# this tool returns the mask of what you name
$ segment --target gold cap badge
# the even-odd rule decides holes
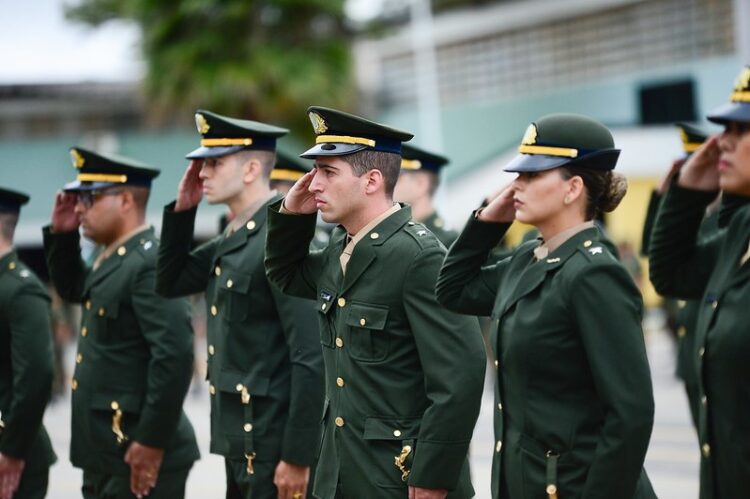
[[[83,167],[85,163],[85,158],[76,150],[78,149],[71,149],[70,152],[72,163],[74,167],[79,169]]]
[[[195,113],[195,121],[198,132],[203,135],[209,131],[210,126],[203,115],[199,113]]]
[[[314,112],[309,112],[309,118],[313,127],[315,134],[319,135],[326,132],[328,128],[324,120],[318,113]]]
[[[537,136],[537,130],[536,125],[532,122],[527,129],[523,137],[522,142],[523,145],[531,145],[536,144]]]
[[[747,90],[750,85],[750,67],[745,67],[738,77],[735,83],[735,91],[742,91]]]

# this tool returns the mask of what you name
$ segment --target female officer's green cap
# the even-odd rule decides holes
[[[614,148],[614,141],[610,131],[601,123],[585,116],[573,114],[552,114],[543,117],[529,125],[518,149],[520,154],[503,170],[510,172],[534,172],[548,170],[563,166],[571,166],[600,170],[612,170],[615,166],[621,150]]]
[[[730,102],[722,106],[715,110],[707,117],[709,121],[724,125],[730,122],[739,122],[750,123],[750,66],[746,66],[737,78],[733,91],[730,97]]]

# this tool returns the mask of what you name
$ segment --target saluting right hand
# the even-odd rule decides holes
[[[183,211],[191,209],[199,204],[203,195],[203,181],[200,177],[200,172],[203,165],[203,160],[195,159],[190,162],[179,184],[174,211]]]
[[[481,210],[478,216],[479,221],[498,223],[512,223],[515,219],[515,209],[513,199],[515,189],[512,183],[504,188],[495,198],[490,201],[488,205]]]
[[[683,187],[696,190],[707,191],[715,191],[719,190],[719,178],[718,163],[721,152],[718,144],[719,136],[716,135],[711,137],[698,149],[689,158],[681,169],[678,184]]]
[[[296,214],[311,214],[317,211],[317,207],[314,193],[310,192],[309,188],[318,170],[314,169],[304,175],[294,184],[285,197],[283,203],[283,207],[287,210]]]
[[[56,195],[52,215],[51,226],[52,232],[58,233],[67,232],[71,232],[77,230],[80,224],[79,216],[75,212],[75,207],[77,203],[77,194],[58,191]]]

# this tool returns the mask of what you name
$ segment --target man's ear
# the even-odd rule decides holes
[[[262,175],[263,168],[261,162],[256,158],[249,158],[241,167],[243,171],[243,183],[249,184],[253,182]]]
[[[365,172],[366,179],[367,181],[365,185],[365,193],[371,194],[375,193],[384,188],[385,180],[383,173],[377,169],[373,169]]]
[[[136,208],[136,205],[133,193],[129,189],[125,188],[123,192],[121,199],[121,207],[123,211],[130,211]]]

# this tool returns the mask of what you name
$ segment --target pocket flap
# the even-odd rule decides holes
[[[216,389],[222,392],[241,393],[243,388],[246,388],[251,397],[256,395],[260,396],[264,396],[268,394],[268,387],[270,382],[270,378],[251,374],[250,375],[236,371],[224,370],[219,372],[214,382]]]
[[[365,419],[363,439],[368,440],[395,440],[416,439],[419,433],[421,422],[421,418],[391,418],[369,417]]]
[[[229,271],[225,269],[221,276],[218,277],[219,281],[219,286],[223,289],[233,292],[245,294],[249,288],[251,280],[251,275],[234,271]]]
[[[375,330],[381,330],[385,328],[389,310],[387,306],[374,305],[357,303],[351,303],[346,321],[346,325],[350,326]]]
[[[92,409],[107,411],[112,411],[118,408],[126,413],[137,414],[141,412],[141,407],[143,399],[142,395],[138,393],[128,392],[113,388],[110,390],[95,392],[92,397],[91,404]]]

